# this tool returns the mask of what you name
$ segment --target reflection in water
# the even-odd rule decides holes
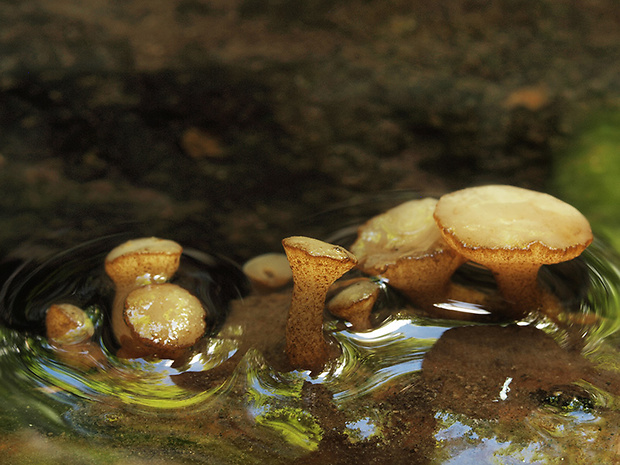
[[[208,317],[212,333],[187,360],[127,360],[114,357],[115,348],[104,326],[113,291],[100,266],[110,242],[89,244],[59,256],[44,265],[22,268],[6,283],[0,295],[5,326],[0,328],[0,396],[4,399],[0,414],[5,445],[24,440],[23,445],[13,447],[15,464],[32,458],[26,444],[41,438],[23,433],[29,430],[73,436],[75,453],[62,456],[65,462],[107,463],[115,446],[131,455],[137,450],[172,463],[199,463],[206,451],[213,460],[282,463],[306,456],[321,461],[371,443],[395,463],[423,463],[432,455],[435,463],[490,463],[493,456],[505,463],[541,463],[578,456],[600,464],[618,457],[620,446],[614,438],[618,392],[604,386],[614,374],[579,373],[575,389],[554,389],[555,384],[544,385],[545,392],[527,391],[532,402],[515,423],[508,417],[498,422],[495,416],[525,388],[519,373],[503,373],[489,388],[490,403],[480,409],[482,396],[466,397],[465,392],[477,387],[475,373],[457,371],[459,343],[441,364],[446,387],[461,375],[460,401],[447,401],[443,390],[428,376],[420,376],[431,350],[439,357],[449,341],[469,333],[492,334],[492,327],[473,322],[432,319],[400,304],[389,310],[373,330],[357,333],[338,321],[327,321],[326,328],[342,352],[320,375],[281,369],[281,330],[287,297],[237,300],[228,319],[229,301],[243,294],[244,280],[225,263],[196,252],[185,254],[178,280],[216,311]],[[556,319],[532,318],[514,329],[533,345],[543,331],[570,363],[581,353],[587,355],[588,367],[603,364],[619,372],[620,263],[603,243],[595,242],[575,267],[549,271],[544,279],[565,301],[571,301],[570,310]],[[65,352],[51,346],[42,335],[40,321],[49,303],[67,300],[85,308],[96,325],[95,339],[89,344]],[[484,314],[487,309],[452,300],[438,305],[457,313]],[[80,440],[95,441],[106,454],[84,458]],[[586,273],[588,286],[563,286],[573,273]],[[459,412],[459,402],[472,404]],[[256,325],[257,318],[268,322],[267,326]],[[492,354],[481,354],[484,360],[493,360]]]

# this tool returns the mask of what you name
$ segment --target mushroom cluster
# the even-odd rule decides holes
[[[293,294],[287,322],[286,351],[291,367],[318,371],[330,357],[330,347],[323,334],[323,317],[325,309],[334,316],[349,321],[353,330],[363,331],[372,328],[371,313],[379,297],[381,287],[386,284],[400,292],[415,306],[437,316],[457,317],[453,310],[445,310],[439,304],[453,300],[464,301],[476,308],[490,306],[490,311],[502,318],[518,319],[536,310],[547,309],[555,304],[553,297],[542,290],[538,282],[538,270],[542,266],[576,258],[592,241],[592,231],[586,218],[573,207],[547,194],[505,185],[490,185],[460,190],[443,196],[439,199],[429,198],[405,202],[371,219],[360,227],[350,252],[340,246],[301,236],[288,237],[282,241],[290,269],[283,262],[283,257],[276,254],[260,257],[246,264],[244,270],[257,289],[277,289],[293,277]],[[487,268],[494,276],[501,299],[452,284],[452,275],[465,262],[474,262]],[[333,285],[343,274],[355,268],[368,277],[354,278],[351,284]],[[327,302],[327,294],[336,294]]]
[[[502,304],[490,309],[502,318],[517,319],[527,314],[553,305],[553,297],[538,284],[538,272],[541,266],[576,258],[594,239],[587,219],[573,207],[549,195],[511,186],[491,185],[460,190],[440,197],[408,201],[373,218],[360,227],[350,252],[341,246],[302,236],[287,237],[282,242],[285,254],[267,254],[249,261],[243,268],[258,295],[273,292],[293,281],[293,288],[286,326],[286,354],[291,367],[319,372],[337,351],[323,334],[324,311],[349,322],[352,330],[363,331],[373,328],[372,313],[385,285],[396,289],[416,307],[445,317],[436,304],[452,300],[461,300],[477,305],[475,293],[464,294],[452,282],[452,276],[459,267],[469,261],[485,266],[494,276]],[[185,289],[170,282],[179,267],[182,247],[173,241],[149,237],[129,241],[113,249],[105,259],[105,270],[116,286],[111,318],[112,331],[120,346],[119,355],[128,358],[152,356],[175,359],[182,355],[202,337],[206,328],[206,312],[200,301]],[[46,321],[49,340],[57,344],[76,344],[89,339],[93,333],[92,323],[80,308],[57,303],[49,308]],[[347,272],[356,269],[356,276],[333,285]]]
[[[183,248],[176,242],[152,237],[127,241],[111,251],[105,259],[105,270],[114,283],[116,289],[112,312],[112,329],[115,337],[120,345],[119,355],[130,358],[134,357],[155,356],[162,358],[177,358],[186,349],[195,344],[204,333],[206,326],[205,318],[206,313],[200,301],[185,289],[168,282],[178,269]]]
[[[495,310],[510,318],[519,318],[532,311],[540,310],[548,298],[538,284],[538,272],[541,266],[570,260],[580,255],[593,239],[591,228],[586,218],[575,208],[550,195],[521,188],[503,185],[489,185],[464,189],[444,195],[438,201],[430,198],[407,202],[372,219],[360,228],[358,238],[352,248],[364,272],[384,277],[392,287],[399,290],[416,305],[427,307],[449,296],[451,276],[458,267],[469,260],[482,265],[492,272],[505,305]]]

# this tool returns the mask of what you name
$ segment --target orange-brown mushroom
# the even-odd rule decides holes
[[[286,352],[290,363],[294,368],[307,369],[316,372],[321,370],[330,357],[328,344],[323,335],[323,317],[326,296],[330,286],[347,271],[354,267],[357,261],[353,254],[342,247],[311,238],[300,236],[286,237],[282,242],[292,270],[294,282],[292,300],[287,320],[286,335]]]
[[[369,279],[362,279],[346,287],[339,292],[328,302],[327,307],[328,311],[335,316],[346,320],[351,323],[353,330],[358,331],[368,330],[372,327],[370,317],[373,308],[379,296],[381,286],[376,282]]]
[[[171,278],[178,269],[183,247],[174,241],[152,237],[147,237],[128,241],[116,247],[105,258],[105,270],[117,287],[136,287],[148,284],[165,282]]]
[[[53,304],[47,309],[45,322],[47,338],[52,342],[61,345],[65,345],[78,344],[86,341],[92,337],[94,333],[94,328],[92,322],[84,310],[72,304]]]
[[[170,279],[178,269],[182,252],[182,247],[174,241],[151,237],[146,237],[128,241],[114,248],[107,256],[105,260],[105,270],[115,284],[116,290],[112,313],[112,330],[121,347],[129,347],[128,353],[133,353],[132,346],[138,346],[139,342],[135,339],[135,335],[127,325],[124,315],[126,297],[135,289],[149,284],[164,283]]]
[[[373,218],[359,228],[357,241],[351,246],[351,251],[358,257],[359,263],[358,267],[365,273],[384,277],[390,286],[402,292],[415,304],[422,307],[427,307],[443,299],[449,290],[450,278],[456,269],[467,260],[445,243],[433,218],[433,214],[437,201],[434,197],[405,202]]]
[[[434,215],[443,237],[447,243],[468,259],[483,265],[492,270],[502,295],[510,305],[509,317],[518,318],[542,306],[544,295],[538,285],[537,274],[542,264],[554,264],[575,258],[589,245],[593,238],[589,223],[583,215],[573,207],[550,195],[512,186],[498,185],[490,185],[465,189],[442,196],[437,204]]]

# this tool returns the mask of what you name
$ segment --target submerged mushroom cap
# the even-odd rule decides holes
[[[138,288],[129,293],[125,302],[124,318],[133,335],[139,339],[142,344],[158,349],[160,354],[191,346],[204,334],[206,326],[204,309],[198,299],[182,287],[170,283],[149,285]]]
[[[115,283],[123,285],[139,285],[166,281],[175,273],[179,266],[182,247],[174,241],[152,237],[147,237],[128,241],[114,248],[107,256],[105,260],[105,271]]]
[[[593,236],[588,220],[574,207],[550,195],[512,186],[498,185],[490,185],[465,189],[442,196],[437,204],[434,215],[445,241],[473,260],[485,253],[507,251],[512,255],[522,256],[519,260],[531,261],[516,251],[528,251],[527,255],[533,261],[543,264],[558,263],[578,256],[592,240]]]

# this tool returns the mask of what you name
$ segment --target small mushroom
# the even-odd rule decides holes
[[[293,275],[293,293],[287,321],[286,334],[286,351],[290,364],[295,368],[308,369],[314,372],[321,370],[330,357],[328,344],[323,335],[323,317],[326,296],[330,286],[340,277],[357,263],[355,256],[342,247],[311,238],[300,236],[287,237],[282,241]]]
[[[509,317],[519,318],[542,306],[546,296],[538,286],[537,275],[542,264],[554,264],[575,258],[589,245],[593,238],[589,222],[577,209],[550,195],[512,186],[498,185],[490,185],[459,190],[441,197],[435,210],[434,217],[446,242],[464,256],[490,269],[494,274],[499,290],[510,306]]]
[[[139,287],[156,283],[164,283],[170,279],[178,269],[182,252],[182,247],[174,241],[151,237],[128,241],[114,248],[107,256],[105,260],[105,270],[115,284],[116,290],[112,312],[112,329],[115,337],[121,346],[131,347],[137,343],[134,339],[132,332],[125,322],[124,315],[125,300],[130,292]]]
[[[371,328],[370,315],[375,304],[378,298],[381,287],[378,283],[369,279],[365,279],[356,282],[344,288],[329,301],[327,305],[328,311],[335,316],[349,321],[355,331],[363,331]]]
[[[163,358],[175,358],[185,349],[195,344],[205,331],[205,312],[199,300],[185,289],[173,284],[155,284],[139,287],[130,292],[125,301],[124,310],[124,319],[133,336],[138,342],[137,346],[146,348],[145,353]]]
[[[289,283],[293,277],[291,269],[287,258],[285,254],[277,253],[266,253],[253,258],[244,264],[243,271],[250,280],[257,291],[266,293],[282,287]]]
[[[171,278],[178,269],[183,247],[174,241],[152,237],[147,237],[128,241],[114,248],[107,256],[105,260],[105,270],[117,287],[133,287],[160,282],[165,282]]]
[[[53,304],[47,309],[45,322],[47,338],[52,342],[61,345],[67,345],[78,344],[86,341],[92,337],[94,333],[94,328],[92,322],[84,310],[72,304]]]
[[[359,267],[364,273],[380,276],[386,279],[390,286],[400,291],[410,299],[413,303],[422,307],[428,307],[442,299],[449,290],[450,278],[455,270],[467,260],[445,243],[433,218],[433,214],[437,201],[434,197],[405,202],[373,218],[358,229],[358,238],[350,248],[359,260]]]

